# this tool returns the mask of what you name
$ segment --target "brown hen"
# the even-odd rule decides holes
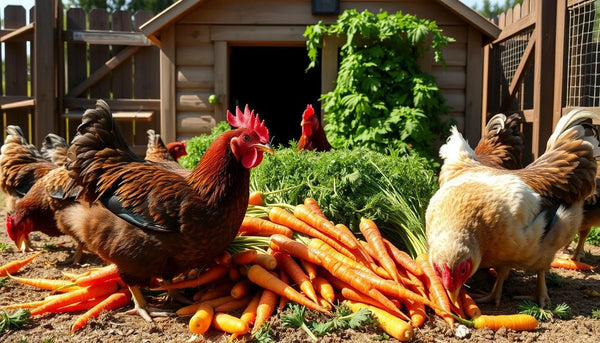
[[[303,114],[301,124],[302,132],[298,144],[298,151],[306,150],[321,151],[328,151],[332,149],[332,147],[326,137],[323,127],[319,118],[315,113],[313,106],[309,104]]]

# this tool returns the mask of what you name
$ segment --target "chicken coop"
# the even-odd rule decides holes
[[[329,36],[324,40],[318,67],[305,72],[309,62],[307,55],[305,28],[320,21],[327,25],[333,24],[345,9],[368,10],[373,13],[384,11],[395,13],[399,11],[436,22],[445,35],[456,39],[443,50],[446,67],[434,62],[432,53],[421,62],[422,70],[434,75],[449,108],[449,116],[454,119],[470,141],[475,142],[479,139],[482,125],[482,108],[484,45],[494,40],[501,33],[498,27],[457,0],[385,1],[340,1],[298,0],[288,1],[272,0],[254,1],[232,0],[180,0],[141,26],[141,31],[160,48],[160,132],[167,141],[186,139],[208,131],[218,122],[225,119],[227,109],[248,105],[255,110],[268,122],[275,142],[285,142],[299,136],[301,115],[307,104],[313,104],[318,112],[320,95],[333,90],[337,74],[339,38]]]

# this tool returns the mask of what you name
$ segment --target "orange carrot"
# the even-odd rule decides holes
[[[466,316],[470,318],[474,318],[479,316],[482,314],[480,309],[472,297],[468,294],[464,288],[461,288],[458,299],[461,303]]]
[[[307,296],[316,303],[318,302],[315,290],[308,276],[302,269],[298,263],[288,254],[277,252],[273,255],[277,261],[278,266],[285,271],[304,293]]]
[[[228,295],[230,294],[232,288],[235,283],[233,282],[224,282],[217,285],[201,294],[201,295],[198,299],[194,299],[194,301],[204,301],[213,299]]]
[[[313,285],[315,289],[321,297],[331,304],[333,304],[335,300],[335,295],[333,287],[326,279],[320,276],[315,276],[312,280]]]
[[[237,253],[232,256],[232,263],[235,264],[240,265],[249,264],[255,259],[257,254],[258,254],[258,251],[254,249],[249,249]]]
[[[327,218],[324,214],[321,208],[317,202],[314,198],[308,197],[309,198],[305,198],[304,202],[303,202],[305,206],[306,206],[310,209],[316,214],[326,219],[328,219]]]
[[[14,261],[8,263],[4,265],[0,266],[0,277],[6,276],[9,274],[14,274],[18,272],[23,267],[31,262],[43,252],[41,251],[29,257],[22,260]]]
[[[214,307],[215,312],[229,312],[245,308],[251,300],[253,296],[254,295],[250,294],[238,299],[234,299],[231,301]]]
[[[336,240],[325,234],[301,220],[287,210],[280,207],[272,207],[269,212],[269,219],[274,222],[288,227],[297,232],[303,233],[311,237],[320,239],[333,247],[338,251],[347,256],[354,256],[351,251]]]
[[[382,329],[391,336],[403,342],[410,341],[414,335],[413,327],[405,321],[382,309],[366,304],[349,301],[344,301],[353,312],[357,312],[361,309],[365,308],[372,312],[372,313],[377,320]]]
[[[552,262],[550,267],[557,268],[576,270],[584,270],[586,271],[593,270],[595,267],[583,262],[578,261],[566,258],[564,258],[556,257]]]
[[[194,314],[201,304],[207,304],[214,308],[221,305],[231,301],[236,300],[229,295],[221,297],[212,299],[192,304],[179,308],[175,313],[179,316],[188,316]]]
[[[241,266],[239,267],[241,268],[230,268],[228,274],[229,280],[234,281],[239,281],[244,274],[245,272],[245,267]]]
[[[251,281],[246,278],[243,279],[235,283],[231,289],[230,294],[234,299],[240,299],[244,297],[249,294],[252,289],[254,285]]]
[[[35,308],[40,306],[46,303],[49,300],[44,299],[44,300],[35,301],[23,303],[13,304],[12,305],[0,306],[1,310],[17,309],[22,308]]]
[[[126,305],[130,302],[131,298],[131,293],[126,289],[122,289],[112,294],[105,299],[90,309],[78,318],[73,325],[70,332],[74,332],[79,329],[83,327],[91,318],[96,318],[103,310],[109,311]]]
[[[298,218],[324,234],[335,239],[336,240],[352,250],[359,248],[355,239],[342,230],[336,230],[335,225],[325,218],[317,214],[304,204],[300,204],[295,206],[293,214]]]
[[[248,277],[251,281],[264,288],[275,292],[277,295],[287,297],[288,299],[313,310],[321,312],[328,313],[328,311],[312,301],[289,285],[286,284],[277,277],[269,272],[261,266],[254,264],[248,271]]]
[[[240,319],[229,314],[220,312],[216,312],[213,317],[212,323],[212,327],[223,332],[235,334],[239,335],[247,333],[249,329],[248,325]]]
[[[300,260],[300,264],[305,273],[307,274],[310,280],[313,280],[317,275],[317,269],[315,264],[311,262],[304,260]]]
[[[220,278],[224,276],[229,272],[229,267],[222,265],[215,265],[204,271],[196,278],[183,281],[176,283],[155,288],[152,290],[164,290],[175,289],[190,288],[197,287],[201,285],[207,284]]]
[[[107,298],[110,294],[104,296],[68,305],[61,307],[57,309],[53,310],[53,313],[58,313],[73,312],[85,310],[88,310],[95,306]]]
[[[308,246],[312,248],[321,250],[327,252],[331,256],[337,259],[343,263],[348,265],[356,269],[362,270],[366,272],[373,273],[373,271],[363,264],[359,263],[355,260],[339,252],[325,242],[317,238],[314,238],[309,241]]]
[[[409,254],[399,249],[395,246],[388,240],[384,238],[384,242],[389,251],[397,264],[403,267],[408,271],[414,275],[419,277],[423,275],[423,272],[419,265],[414,261]]]
[[[210,304],[206,303],[200,303],[196,311],[192,316],[189,321],[189,327],[190,331],[196,334],[204,334],[210,328],[214,314],[214,309]]]
[[[278,295],[274,292],[267,289],[263,289],[262,293],[257,306],[254,324],[252,331],[253,335],[264,323],[266,323],[273,313],[278,300]]]
[[[293,234],[293,230],[283,225],[278,224],[268,220],[256,217],[245,216],[241,226],[238,231],[238,234],[241,236],[253,235],[254,236],[269,236],[276,233],[285,235],[291,238]]]
[[[250,205],[261,206],[265,204],[263,193],[264,192],[258,191],[254,191],[250,193],[248,203]]]
[[[494,330],[498,330],[503,327],[517,331],[531,331],[537,328],[538,323],[535,317],[527,314],[512,314],[510,315],[481,315],[473,319],[471,322],[475,328],[488,328]]]
[[[116,292],[119,288],[118,282],[106,282],[97,284],[80,289],[65,293],[59,295],[55,298],[41,306],[36,308],[31,311],[31,316],[39,315],[44,313],[51,312],[58,308],[74,303],[79,302],[109,294]]]
[[[291,279],[287,272],[281,268],[279,268],[279,277],[284,283],[289,285],[291,280]],[[279,311],[282,311],[289,301],[290,300],[285,297],[279,297],[279,301],[278,308]]]
[[[450,315],[451,309],[450,300],[447,293],[440,280],[434,272],[432,268],[427,254],[424,253],[417,256],[415,260],[419,265],[423,271],[423,277],[427,290],[430,294],[429,299],[440,308],[435,308],[437,314],[443,317],[447,324],[453,329],[454,325],[454,318]],[[444,311],[443,313],[440,309]]]
[[[275,258],[272,255],[264,253],[258,253],[252,263],[260,265],[265,268],[271,270],[275,269],[277,266],[277,262]]]
[[[231,253],[230,253],[227,251],[223,251],[220,255],[215,258],[214,261],[216,264],[227,265],[231,263],[232,257]]]
[[[74,285],[72,281],[57,279],[44,279],[38,278],[32,279],[13,276],[9,274],[10,278],[22,284],[32,286],[41,289],[55,291],[63,293],[81,288],[80,286]]]
[[[397,283],[401,283],[397,268],[395,262],[389,254],[380,231],[374,221],[366,218],[361,218],[359,228],[361,232],[367,241],[368,244],[371,245],[376,256],[374,256],[381,265]]]
[[[104,267],[92,272],[88,275],[83,276],[76,278],[75,283],[79,286],[88,286],[97,283],[101,283],[107,281],[120,279],[119,271],[115,264],[111,264],[111,265]]]
[[[410,322],[413,327],[420,327],[424,324],[426,317],[426,313],[425,308],[423,304],[419,302],[407,299],[404,299],[402,302],[406,308],[410,317]]]
[[[246,323],[249,327],[253,325],[255,321],[257,314],[257,308],[259,304],[262,294],[262,292],[257,292],[252,298],[252,299],[248,304],[239,319]],[[233,333],[228,342],[233,342],[240,334]]]

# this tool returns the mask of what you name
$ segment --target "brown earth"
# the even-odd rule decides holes
[[[579,342],[600,342],[600,319],[592,318],[592,311],[600,309],[600,274],[596,272],[586,272],[552,269],[551,273],[559,276],[561,286],[549,281],[549,294],[554,304],[565,303],[572,308],[573,318],[566,320],[556,318],[548,322],[541,322],[536,330],[531,332],[518,332],[502,329],[496,332],[486,329],[470,329],[465,337],[457,338],[439,317],[430,313],[429,319],[423,327],[415,330],[414,342]],[[124,313],[130,307],[105,313],[74,334],[68,332],[78,314],[51,314],[34,318],[33,322],[22,329],[0,333],[0,342],[52,342],[99,342],[227,342],[228,337],[211,330],[205,337],[192,334],[187,327],[188,318],[168,317],[159,318],[153,323],[147,323],[142,318]],[[66,236],[52,238],[42,234],[33,234],[33,244],[39,248],[46,246],[47,251],[19,272],[18,276],[34,278],[61,278],[61,271],[80,273],[103,263],[92,255],[85,255],[83,265],[75,266],[66,262],[73,256],[74,246],[72,239]],[[518,312],[521,301],[512,299],[513,296],[533,293],[535,285],[535,274],[514,271],[505,284],[503,300],[498,308],[492,305],[481,305],[483,314],[512,314]],[[0,290],[0,306],[43,299],[48,293],[9,280]],[[325,336],[320,342],[374,342],[382,340],[381,331],[372,327],[357,330],[347,330]],[[299,329],[284,328],[276,315],[271,322],[274,332],[274,339],[278,342],[311,342],[307,335]],[[10,248],[0,251],[0,265],[28,256],[16,251],[3,228],[0,232],[0,242]],[[478,272],[470,283],[473,290],[490,290],[494,278],[486,272]],[[593,265],[600,265],[600,247],[587,245],[584,261]],[[147,293],[147,298],[153,305],[161,305],[173,310],[182,305],[162,302],[158,294]],[[5,223],[5,210],[0,211],[0,222]],[[0,205],[5,203],[0,196]]]

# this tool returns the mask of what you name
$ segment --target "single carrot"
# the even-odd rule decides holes
[[[241,226],[238,231],[238,235],[243,236],[253,235],[254,236],[269,236],[276,233],[285,235],[292,238],[293,233],[292,229],[265,219],[249,216],[245,216]]]
[[[399,249],[388,240],[384,238],[384,242],[389,251],[391,255],[399,266],[401,266],[408,271],[414,275],[419,277],[423,275],[423,271],[418,264],[413,260],[409,254]]]
[[[318,303],[316,292],[308,276],[302,269],[298,263],[288,254],[277,252],[273,255],[277,261],[278,266],[285,271],[302,291],[307,296],[316,303]]]
[[[193,301],[202,301],[209,300],[225,296],[230,294],[232,288],[235,283],[233,282],[224,282],[217,284],[213,287],[201,293],[198,297],[194,296]]]
[[[92,272],[88,275],[82,276],[75,279],[75,283],[79,286],[88,286],[97,283],[101,283],[107,281],[120,279],[120,275],[117,266],[114,264],[112,264]]]
[[[201,303],[198,307],[195,312],[190,319],[188,324],[190,331],[196,334],[204,334],[210,328],[214,314],[214,309],[210,304],[206,303]]]
[[[247,333],[249,330],[248,324],[238,318],[226,313],[220,312],[216,312],[213,317],[212,323],[212,327],[223,332],[235,334],[239,334],[238,335]]]
[[[239,318],[244,322],[250,327],[254,324],[257,312],[257,308],[259,304],[262,294],[262,292],[257,292],[252,298],[252,299],[248,304]],[[233,333],[228,342],[233,342],[240,334]]]
[[[308,198],[305,198],[303,204],[313,211],[316,214],[326,219],[328,218],[324,215],[324,214],[321,208],[315,199],[310,197],[306,197]]]
[[[328,303],[333,304],[335,300],[335,293],[333,287],[330,282],[327,281],[323,276],[317,276],[312,279],[313,286],[320,296],[328,302]]]
[[[79,329],[83,327],[91,318],[95,318],[103,311],[108,311],[125,306],[130,302],[131,298],[131,294],[128,289],[122,289],[110,295],[105,299],[97,304],[79,317],[77,319],[71,328],[71,332],[74,332]]]
[[[349,237],[353,239],[356,243],[357,249],[353,250],[353,254],[356,259],[360,262],[370,266],[371,267],[376,264],[371,256],[360,242],[358,238],[354,234],[347,226],[341,223],[335,224],[335,228],[340,231],[345,233]]]
[[[288,227],[294,231],[306,234],[311,237],[320,239],[333,247],[338,251],[347,256],[354,256],[351,251],[336,240],[325,234],[308,224],[298,218],[293,214],[287,210],[280,207],[272,207],[269,211],[269,219],[274,222]]]
[[[0,277],[6,276],[9,274],[14,274],[18,272],[23,267],[31,262],[43,252],[41,251],[29,257],[22,260],[13,261],[1,266],[0,267]]]
[[[374,256],[381,265],[397,283],[401,283],[400,277],[395,262],[389,254],[380,231],[374,221],[366,218],[361,218],[359,228],[369,245],[371,245],[376,256]]]
[[[235,299],[240,299],[244,297],[249,294],[252,290],[254,285],[251,281],[246,278],[244,278],[234,284],[230,291],[230,295]]]
[[[239,265],[250,264],[255,259],[257,254],[258,254],[258,251],[254,249],[249,249],[237,253],[232,256],[232,263],[235,264]]]
[[[31,316],[39,315],[44,313],[51,312],[56,309],[70,304],[87,300],[99,297],[116,292],[119,288],[118,282],[106,282],[97,284],[69,292],[61,294],[41,306],[36,308],[31,311]]]
[[[417,256],[415,260],[419,265],[423,271],[423,280],[430,295],[429,299],[438,306],[438,308],[434,308],[437,314],[443,317],[452,330],[454,326],[454,318],[450,315],[451,309],[450,300],[447,293],[440,280],[434,272],[432,268],[427,254],[424,253]]]
[[[377,320],[382,329],[391,336],[403,342],[410,341],[414,335],[414,330],[412,326],[405,321],[382,309],[366,304],[350,301],[345,301],[345,302],[352,312],[357,312],[364,308],[370,311]]]
[[[474,299],[468,294],[464,288],[461,288],[458,298],[462,305],[465,315],[470,318],[474,318],[483,315],[479,307],[476,303]]]
[[[168,290],[173,289],[192,288],[197,287],[201,285],[207,284],[220,278],[224,276],[229,272],[229,267],[222,265],[215,265],[204,271],[196,278],[183,281],[155,288],[152,290]]]
[[[245,267],[241,266],[239,267],[241,268],[230,268],[228,274],[228,276],[229,280],[234,281],[239,281],[244,274],[245,272]]]
[[[72,282],[68,280],[55,279],[29,278],[25,278],[13,276],[10,274],[8,274],[10,278],[22,284],[32,286],[41,289],[55,291],[63,293],[81,288]]]
[[[459,320],[466,323],[471,323],[476,328],[488,328],[494,330],[498,330],[503,327],[509,329],[517,331],[531,331],[537,329],[538,322],[536,318],[527,314],[513,314],[509,315],[481,315],[470,321]]]
[[[253,335],[263,324],[267,322],[273,313],[277,304],[277,300],[279,296],[274,292],[265,288],[262,293],[257,306],[255,318],[253,327],[252,331]]]
[[[420,327],[424,324],[426,317],[426,311],[424,306],[422,303],[408,299],[404,299],[402,302],[408,312],[410,318],[410,322],[413,327]]]
[[[45,299],[43,300],[35,301],[23,303],[1,306],[0,307],[3,310],[15,309],[24,308],[35,308],[40,306],[49,301]]]
[[[233,300],[223,304],[214,307],[215,312],[229,312],[245,308],[251,300],[253,296],[254,295],[250,294],[242,298],[237,299],[233,299]]]
[[[201,304],[205,303],[209,305],[214,308],[223,304],[234,300],[234,298],[229,295],[221,297],[203,301],[192,304],[179,308],[175,313],[179,316],[189,316],[194,314]]]
[[[250,205],[261,206],[265,204],[263,192],[259,191],[254,191],[250,193],[248,203]]]
[[[551,263],[551,267],[556,268],[568,269],[575,270],[582,270],[586,271],[593,270],[595,267],[586,263],[578,261],[572,259],[556,257]]]
[[[252,264],[257,264],[269,270],[274,270],[277,266],[277,262],[275,258],[272,255],[264,253],[258,253],[255,258],[252,262]]]
[[[295,205],[293,214],[299,219],[328,236],[333,238],[347,247],[352,250],[360,248],[359,247],[354,237],[348,235],[345,231],[336,229],[333,223],[311,210],[310,208],[303,204],[300,204],[296,206]]]
[[[341,253],[325,242],[317,238],[312,238],[308,243],[309,247],[327,252],[329,255],[346,264],[356,269],[362,270],[370,273],[375,274],[370,268],[365,265],[360,263],[353,259]]]
[[[53,310],[53,313],[60,313],[75,312],[84,310],[88,310],[95,306],[111,295],[107,293],[107,295],[100,297],[64,306],[57,309]]]
[[[312,301],[289,285],[286,284],[277,277],[269,272],[261,266],[256,264],[251,266],[248,272],[248,277],[251,281],[264,288],[272,291],[281,296],[287,297],[288,299],[313,310],[329,314],[329,311],[328,311]]]
[[[291,281],[291,279],[287,272],[281,268],[279,268],[279,277],[284,283],[289,285]],[[279,301],[278,308],[279,311],[282,311],[289,301],[290,300],[285,297],[279,297]]]
[[[317,275],[317,269],[315,264],[311,262],[304,260],[300,260],[300,264],[305,273],[307,274],[310,280],[313,280]]]
[[[230,264],[232,260],[232,256],[230,252],[226,251],[223,251],[220,255],[215,258],[214,261],[217,264],[226,265]]]

